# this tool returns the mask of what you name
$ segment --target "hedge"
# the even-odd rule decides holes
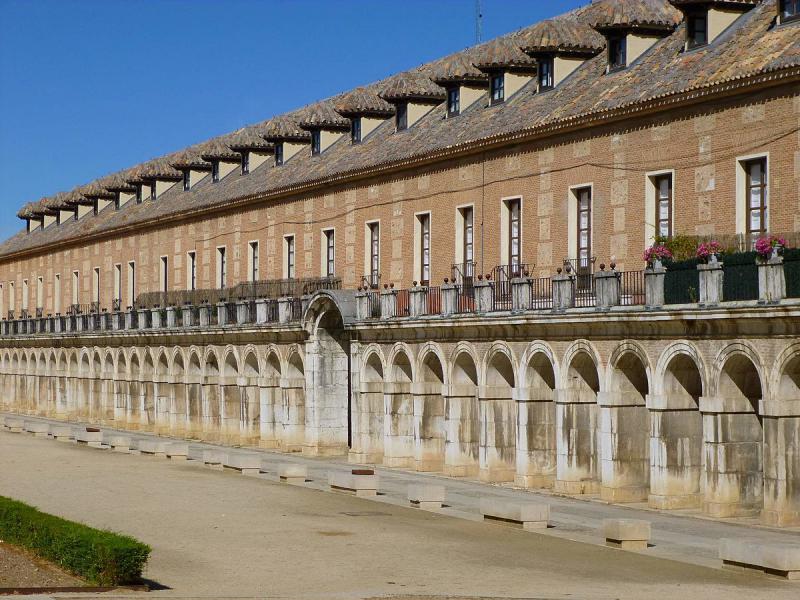
[[[141,575],[151,550],[148,546],[131,537],[92,528],[83,524],[63,519],[40,511],[33,507],[0,495],[0,539],[28,550],[97,586],[112,586],[135,582]]]

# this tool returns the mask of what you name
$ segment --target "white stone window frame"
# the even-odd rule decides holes
[[[282,279],[297,278],[297,239],[295,233],[288,233],[283,235],[282,270]],[[292,240],[292,255],[293,263],[291,276],[289,272],[289,240]]]
[[[515,200],[519,200],[519,259],[520,263],[524,263],[524,248],[523,248],[525,213],[525,204],[523,195],[518,194],[501,197],[500,200],[500,248],[499,246],[500,265],[511,265],[510,238],[510,203]],[[474,221],[473,223],[473,240],[474,238]]]
[[[382,224],[380,219],[373,219],[364,222],[364,276],[370,276],[372,271],[371,270],[371,225],[378,225],[377,263],[378,265],[377,275],[380,277],[382,253],[382,235]]]
[[[672,225],[671,235],[676,235],[675,220],[675,210],[677,182],[674,168],[645,172],[645,203],[644,234],[645,248],[650,247],[655,241],[656,233],[657,214],[656,199],[657,191],[655,183],[655,179],[668,174],[671,178],[672,188],[670,214],[670,221]]]
[[[414,236],[413,234],[414,248],[413,254],[414,260],[414,275],[413,279],[420,283],[423,281],[422,264],[422,221],[421,217],[427,217],[429,234],[428,240],[429,264],[428,283],[432,280],[433,266],[432,248],[433,246],[433,223],[431,210],[422,210],[414,213]]]
[[[256,275],[260,276],[260,259],[261,249],[259,239],[254,239],[247,242],[247,282],[253,282],[259,279]]]
[[[566,258],[578,260],[579,256],[577,227],[578,223],[578,200],[577,191],[587,188],[590,189],[590,237],[589,241],[591,250],[590,254],[594,254],[595,246],[595,226],[594,222],[595,218],[595,187],[593,181],[569,186],[568,190],[567,205],[567,247]]]
[[[335,227],[325,227],[320,230],[322,242],[320,250],[320,273],[322,277],[335,276],[336,268],[336,231]],[[332,274],[328,275],[328,254],[329,234],[333,232],[333,254],[334,270]]]
[[[736,227],[736,234],[744,236],[747,234],[748,202],[746,186],[747,178],[745,163],[758,159],[765,159],[766,163],[766,209],[765,230],[770,232],[771,198],[771,191],[772,185],[771,178],[770,155],[769,151],[740,156],[737,156],[735,160],[736,176],[736,203],[735,207]]]
[[[159,257],[159,291],[165,293],[169,291],[169,259],[167,255],[163,255]]]
[[[454,240],[455,246],[454,250],[455,264],[462,264],[466,262],[466,257],[464,251],[464,236],[465,222],[464,213],[465,209],[472,209],[472,215],[473,255],[472,260],[476,261],[476,238],[475,234],[476,228],[475,218],[476,212],[474,203],[466,203],[455,206],[455,233]]]
[[[196,250],[190,250],[186,252],[186,290],[193,290],[197,289],[197,254]],[[192,280],[194,275],[194,281]]]
[[[225,288],[227,284],[227,249],[226,245],[218,245],[215,250],[216,257],[215,276],[216,288],[221,289]]]

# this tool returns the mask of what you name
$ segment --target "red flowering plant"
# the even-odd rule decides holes
[[[776,236],[765,236],[760,238],[755,242],[754,249],[762,259],[768,260],[772,256],[773,252],[780,252],[780,249],[786,247],[786,239]]]
[[[643,260],[648,264],[646,265],[651,266],[657,261],[661,261],[668,260],[673,258],[673,254],[665,245],[659,244],[655,244],[645,249],[643,256]]]
[[[723,251],[722,245],[718,242],[714,240],[701,243],[698,247],[696,253],[697,257],[707,261]]]

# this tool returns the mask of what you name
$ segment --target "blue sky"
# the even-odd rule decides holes
[[[151,158],[400,71],[474,44],[475,38],[475,0],[58,0],[0,0],[0,211],[0,238],[4,239],[22,228],[15,212],[25,203]],[[483,41],[584,4],[590,0],[482,0]]]

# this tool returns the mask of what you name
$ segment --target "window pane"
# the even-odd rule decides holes
[[[659,197],[664,199],[669,197],[670,185],[671,181],[669,177],[664,177],[659,180]]]
[[[751,185],[762,185],[762,171],[760,162],[753,162],[750,166]]]
[[[669,218],[669,201],[661,201],[659,211],[659,218],[664,220]]]
[[[580,247],[583,249],[588,248],[588,231],[581,231],[580,234]]]
[[[580,225],[579,225],[581,229],[587,229],[589,224],[588,220],[588,216],[589,218],[588,212],[581,212],[580,215]]]
[[[761,192],[761,188],[754,188],[750,190],[750,208],[759,208],[761,205],[761,201],[762,197]]]
[[[750,216],[750,231],[761,231],[761,215],[760,211],[751,211]]]

